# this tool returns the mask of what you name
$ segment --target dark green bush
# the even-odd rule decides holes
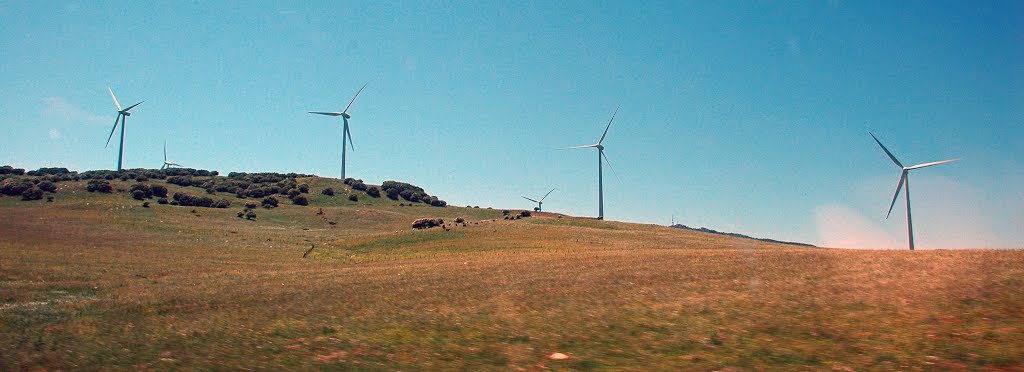
[[[262,200],[262,206],[268,209],[274,208],[278,206],[278,201],[276,198],[272,197],[267,197]]]
[[[144,200],[147,198],[146,197],[145,193],[141,190],[135,190],[131,192],[133,199],[140,200]]]
[[[192,186],[192,180],[191,176],[171,176],[166,179],[166,182],[177,185],[187,187]]]
[[[330,196],[334,196],[335,194],[333,188],[326,188],[322,190],[322,194],[325,195]]]
[[[143,183],[139,183],[132,185],[129,191],[132,193],[133,197],[139,200],[150,198],[153,196],[152,188],[148,185]],[[142,198],[136,197],[136,192],[139,192]]]
[[[42,199],[43,195],[44,195],[43,191],[37,188],[30,188],[22,193],[22,200],[24,201],[37,200]]]
[[[57,191],[57,187],[53,182],[47,181],[43,181],[36,185],[44,192],[49,192],[53,193]]]
[[[212,207],[217,208],[226,208],[230,206],[231,202],[227,199],[222,198],[218,200],[213,203]]]
[[[292,199],[293,199],[301,194],[301,192],[297,189],[292,189],[288,190],[287,196]]]
[[[162,197],[157,200],[158,204],[168,204],[168,199],[166,197]]]
[[[111,193],[113,189],[109,182],[106,180],[98,179],[94,179],[89,181],[86,188],[88,192],[92,192]]]
[[[297,189],[302,193],[308,193],[309,191],[309,187],[307,184],[303,183],[297,185]]]
[[[375,186],[370,186],[366,191],[366,193],[370,196],[375,198],[379,198],[380,196],[380,190]]]
[[[303,195],[298,195],[292,198],[292,202],[297,205],[305,206],[308,205],[308,199]]]
[[[158,197],[167,197],[168,195],[168,190],[165,186],[156,184],[150,186],[152,195]]]
[[[348,197],[349,200],[355,202],[359,201],[358,200],[358,196],[355,194],[350,194]]]
[[[10,181],[3,184],[1,192],[5,195],[12,196],[20,196],[28,190],[34,187],[31,182],[23,181]]]

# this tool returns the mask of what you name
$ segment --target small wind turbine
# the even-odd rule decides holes
[[[354,149],[354,144],[353,144],[349,128],[349,124],[348,120],[352,117],[347,112],[355,100],[368,83],[367,83],[362,87],[360,88],[342,112],[310,112],[308,113],[330,116],[341,116],[343,119],[343,128],[342,135],[343,149],[342,154],[341,177],[344,181],[346,177],[345,173],[346,155],[346,148],[345,139],[348,138],[348,144]]]
[[[549,194],[555,190],[554,187],[552,190],[547,193],[541,198],[537,200],[523,196],[522,195],[523,198],[531,201],[537,203],[537,206],[535,210],[538,212],[542,212],[542,207],[543,201]]]
[[[606,161],[608,160],[604,152],[603,140],[604,140],[616,115],[619,108],[617,107],[607,125],[605,130],[599,140],[596,144],[563,148],[567,149],[596,148],[598,150],[599,170],[598,174],[599,176],[599,212],[598,219],[602,221],[604,216],[603,211],[603,183],[602,158]],[[609,165],[610,167],[610,160]]]
[[[162,167],[160,168],[161,170],[170,168],[173,166],[181,167],[181,165],[170,161],[168,161],[167,154],[166,141],[164,144],[164,161]]]
[[[896,166],[902,169],[901,177],[899,181],[886,217],[888,220],[896,200],[905,183],[905,192],[909,249],[913,251],[915,247],[913,233],[911,213],[911,207],[909,191],[909,171],[912,170],[955,161],[961,159],[952,159],[920,164],[907,167],[902,165],[896,158],[870,131],[869,134],[888,156]]]
[[[118,121],[120,120],[121,130],[120,144],[119,151],[117,171],[122,171],[122,166],[125,126],[126,118],[131,115],[130,110],[144,102],[142,101],[126,108],[122,109],[110,87],[107,88],[110,93],[118,110],[118,114],[111,132],[105,147],[107,147],[118,125]]]

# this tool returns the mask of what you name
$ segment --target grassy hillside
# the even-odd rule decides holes
[[[0,196],[0,370],[93,368],[142,369],[282,369],[615,369],[660,370],[697,369],[1018,369],[1024,361],[1024,251],[855,251],[797,247],[664,227],[539,214],[519,220],[504,220],[500,210],[436,207],[368,196],[333,179],[299,178],[310,186],[310,206],[292,205],[283,196],[277,209],[256,208],[255,221],[236,217],[246,201],[227,194],[233,205],[223,209],[152,204],[147,208],[126,193],[86,193],[87,181],[60,181],[53,202]],[[467,226],[412,230],[412,220],[424,217],[468,220]],[[167,184],[170,194],[183,190],[200,196],[202,189]],[[113,188],[128,190],[135,182],[113,181]],[[327,186],[338,191],[332,198],[319,193]],[[567,354],[565,361],[548,358],[555,352]],[[348,193],[357,193],[359,202],[348,201]]]

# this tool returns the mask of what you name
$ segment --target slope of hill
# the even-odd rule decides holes
[[[771,243],[783,244],[801,246],[810,247],[814,247],[814,245],[804,243],[783,241],[766,238],[755,238],[744,234],[723,232],[718,231],[704,227],[694,228],[681,224],[676,224],[669,227],[681,229],[704,232],[713,234],[722,235],[740,238],[751,239]]]
[[[8,195],[0,198],[0,370],[95,368],[138,369],[517,369],[904,369],[1019,369],[1024,355],[1024,251],[850,251],[793,246],[680,229],[537,213],[518,220],[503,220],[501,210],[443,207],[367,195],[333,178],[296,177],[296,183],[309,185],[308,206],[295,205],[282,196],[277,209],[255,208],[255,220],[237,216],[247,201],[262,201],[217,191],[211,198],[230,200],[229,208],[184,207],[132,199],[129,191],[138,181],[108,180],[112,193],[88,192],[88,180],[55,181],[56,192],[28,202]],[[409,224],[416,218],[445,218],[447,227],[414,231]],[[204,190],[152,179],[142,183],[166,185],[169,195],[180,192],[206,196]],[[465,226],[450,223],[459,216],[467,220]],[[563,353],[568,359],[551,359],[553,353]],[[320,193],[330,186],[335,196]]]

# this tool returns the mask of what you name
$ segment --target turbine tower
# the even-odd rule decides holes
[[[341,175],[343,181],[346,177],[345,169],[346,159],[346,148],[345,139],[348,138],[348,144],[354,149],[354,144],[353,144],[349,128],[349,124],[348,120],[352,117],[347,112],[355,100],[368,83],[368,82],[361,87],[342,112],[308,112],[314,114],[330,116],[341,116],[343,120],[342,136],[343,148],[342,154]]]
[[[598,160],[599,168],[598,166],[599,183],[599,211],[598,220],[604,220],[603,195],[603,173],[602,166],[603,168],[602,160],[609,161],[604,153],[603,139],[604,140],[616,115],[619,108],[617,107],[607,125],[605,130],[599,140],[596,144],[563,148],[567,149],[595,148],[598,150]]]
[[[124,144],[124,138],[126,118],[131,115],[130,110],[144,102],[142,101],[126,108],[122,109],[110,87],[108,87],[108,91],[109,91],[117,108],[118,112],[114,125],[106,143],[105,148],[108,146],[114,132],[118,126],[118,121],[120,121],[121,131],[117,170],[119,173],[122,169],[123,150]]]
[[[538,212],[542,212],[542,207],[543,201],[549,194],[555,190],[554,188],[551,190],[538,200],[533,199],[525,196],[522,196],[523,198],[531,201],[537,203],[537,207],[535,210]]]
[[[170,161],[169,162],[167,156],[166,141],[164,144],[164,161],[162,167],[160,168],[161,170],[170,168],[173,166],[181,167],[181,165]]]
[[[902,172],[888,212],[887,213],[886,220],[890,216],[896,200],[902,188],[906,185],[905,192],[909,248],[911,251],[915,249],[912,224],[909,179],[909,171],[912,170],[956,161],[961,159],[952,159],[926,163],[919,164],[907,167],[902,164],[870,131],[869,134],[888,156],[897,167],[901,168]]]

